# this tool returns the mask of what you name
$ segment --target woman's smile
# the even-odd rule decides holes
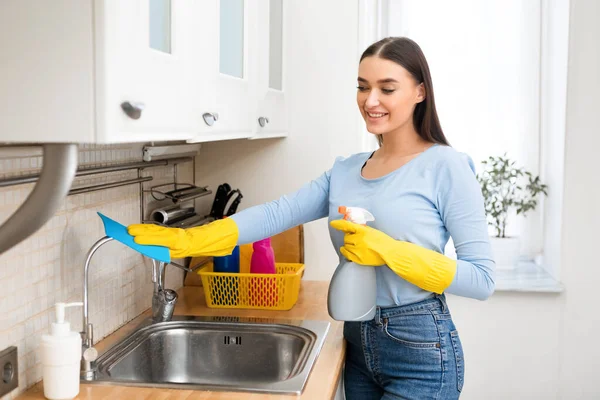
[[[386,119],[386,118],[389,114],[390,113],[379,111],[369,111],[365,110],[365,114],[367,117],[367,122],[372,123],[376,123],[381,122]]]

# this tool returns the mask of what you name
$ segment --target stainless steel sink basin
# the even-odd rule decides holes
[[[94,382],[138,386],[162,387],[188,389],[225,390],[297,394],[301,393],[322,346],[329,327],[329,322],[319,321],[308,321],[247,319],[231,317],[198,317],[176,316],[169,322],[153,323],[150,319],[144,322],[130,335],[101,355],[96,362],[97,369]]]

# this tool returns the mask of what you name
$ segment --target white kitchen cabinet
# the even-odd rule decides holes
[[[104,43],[97,43],[97,48],[105,50],[106,54],[98,68],[102,73],[96,75],[98,136],[98,141],[136,141],[190,139],[200,130],[210,130],[209,126],[203,123],[202,115],[206,112],[213,112],[214,101],[209,94],[214,93],[213,81],[206,78],[209,73],[210,64],[201,62],[214,51],[214,44],[208,39],[215,28],[211,3],[191,0],[133,0],[123,1],[105,0],[95,2],[96,34]],[[121,106],[124,102],[144,104],[139,119],[126,114]]]
[[[188,0],[55,0],[48,2],[33,0],[5,0],[0,3],[0,48],[2,52],[0,98],[0,142],[51,142],[106,143],[189,139],[213,128],[204,123],[202,116],[216,107],[214,96],[216,89],[214,80],[206,79],[212,72],[210,63],[203,63],[201,57],[212,57],[216,52],[215,44],[211,39],[216,28],[214,2]]]
[[[257,39],[258,56],[255,60],[258,72],[256,89],[255,118],[254,122],[255,132],[254,138],[281,137],[286,137],[288,132],[287,107],[284,82],[285,68],[285,59],[284,54],[286,39],[286,19],[287,15],[285,2],[281,0],[265,0],[260,2],[259,13],[261,20],[257,25],[258,29]]]
[[[283,0],[218,0],[219,10],[217,37],[219,52],[217,73],[215,74],[218,117],[213,131],[200,133],[192,142],[246,138],[254,139],[287,136],[288,127],[284,85],[284,66],[285,20],[286,14]]]
[[[285,8],[283,0],[57,0],[41,2],[37,0],[2,0],[0,7],[0,142],[45,142],[106,143],[184,140],[198,142],[230,139],[287,136],[287,112],[284,87]]]

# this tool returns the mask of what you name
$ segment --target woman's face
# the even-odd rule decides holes
[[[360,63],[359,68],[357,98],[357,103],[366,125],[368,131],[374,134],[385,134],[396,130],[404,126],[408,123],[412,124],[412,115],[417,104],[424,100],[425,94],[423,85],[417,83],[410,73],[400,65],[392,61],[373,56],[364,58]]]

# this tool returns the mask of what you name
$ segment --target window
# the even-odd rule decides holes
[[[521,236],[521,254],[525,259],[538,260],[554,278],[559,279],[557,264],[560,256],[560,209],[562,205],[562,163],[564,148],[564,118],[566,106],[566,81],[569,2],[558,0],[466,0],[446,1],[424,0],[380,0],[369,10],[365,2],[361,2],[362,13],[378,20],[378,31],[363,20],[363,40],[365,34],[375,40],[385,36],[406,36],[416,41],[421,47],[428,61],[432,76],[437,109],[444,132],[453,147],[470,155],[479,171],[482,167],[480,163],[490,155],[501,155],[505,152],[520,165],[541,177],[550,187],[550,197],[543,199],[539,207],[524,218],[512,215],[506,234]]]

